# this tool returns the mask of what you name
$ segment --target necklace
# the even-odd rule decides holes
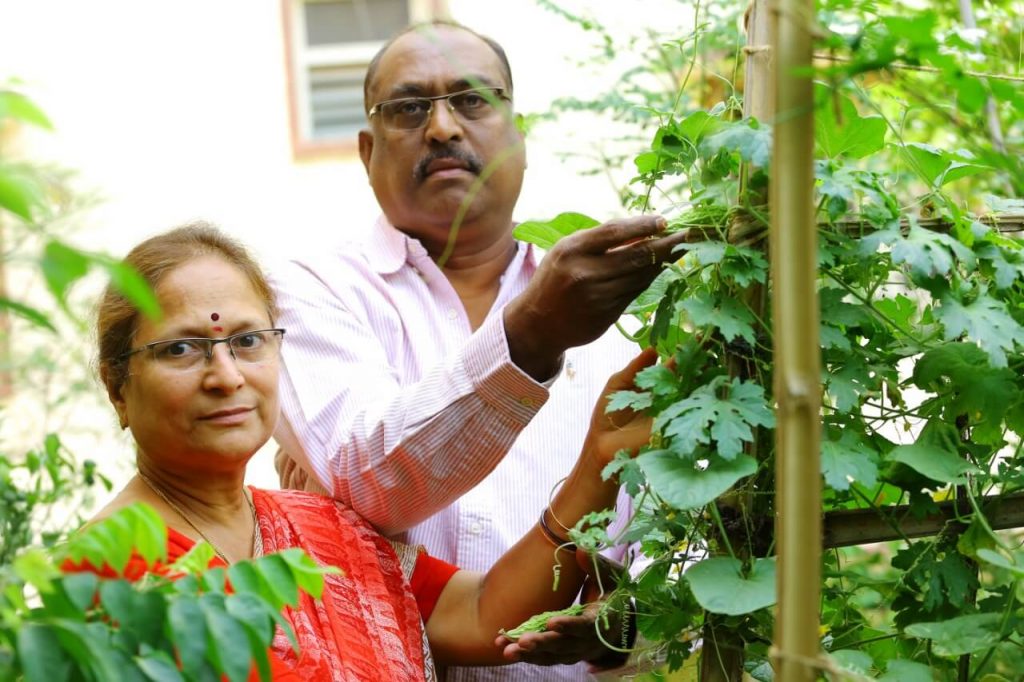
[[[206,542],[211,546],[215,553],[219,557],[227,564],[232,563],[216,545],[197,525],[181,506],[176,503],[158,487],[154,484],[152,480],[140,471],[136,473],[149,489],[158,496],[182,518]],[[254,526],[252,550],[252,557],[256,558],[263,555],[263,540],[251,492],[243,487],[243,494],[249,506]]]

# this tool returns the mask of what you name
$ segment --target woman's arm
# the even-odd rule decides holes
[[[440,595],[435,610],[426,624],[427,636],[439,664],[490,665],[508,663],[495,643],[499,629],[514,627],[527,618],[540,612],[563,608],[574,602],[586,574],[577,563],[573,550],[557,549],[538,522],[484,574],[462,571],[455,574]],[[574,468],[544,513],[547,526],[560,532],[559,522],[571,528],[586,514],[613,506],[618,490],[617,483],[602,480],[601,471],[619,450],[626,449],[634,452],[649,441],[650,419],[628,410],[605,414],[607,398],[614,392],[632,388],[636,373],[654,362],[657,356],[653,351],[645,351],[609,380],[595,409],[582,452]],[[557,563],[559,575],[557,589],[553,589],[553,570]]]

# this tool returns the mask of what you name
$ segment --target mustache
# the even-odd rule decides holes
[[[465,164],[468,170],[475,174],[479,175],[483,168],[483,162],[475,155],[452,145],[444,145],[431,150],[417,163],[414,172],[414,177],[417,182],[423,182],[427,175],[429,165],[438,159],[454,159]]]

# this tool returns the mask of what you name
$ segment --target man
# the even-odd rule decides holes
[[[304,471],[386,533],[425,547],[431,554],[469,569],[485,569],[544,514],[552,490],[576,460],[595,400],[609,373],[623,366],[637,349],[610,328],[630,301],[650,283],[683,235],[663,236],[664,220],[653,216],[616,221],[567,237],[538,263],[533,248],[512,238],[513,214],[525,170],[524,142],[511,113],[512,77],[505,54],[497,44],[457,25],[437,23],[399,34],[378,53],[368,69],[364,89],[370,128],[359,133],[360,155],[383,213],[368,241],[295,261],[275,275],[281,308],[280,324],[288,329],[282,384],[283,418],[276,435],[287,456],[278,459],[284,485],[297,485]],[[585,667],[541,668],[514,666],[501,669],[450,669],[449,680],[586,679]],[[608,653],[586,640],[564,658],[592,660]]]

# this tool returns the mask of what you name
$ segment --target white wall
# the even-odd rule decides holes
[[[89,0],[0,0],[0,78],[18,77],[58,128],[54,134],[30,134],[23,143],[34,158],[48,158],[80,171],[79,188],[104,200],[84,217],[76,242],[120,255],[141,238],[191,218],[209,218],[248,243],[265,259],[301,245],[328,239],[340,232],[366,229],[377,209],[357,158],[294,163],[290,147],[281,11],[278,0]],[[593,39],[530,0],[448,0],[452,16],[504,44],[515,72],[517,110],[544,111],[555,96],[590,93],[609,75],[581,70],[575,62],[589,53]],[[584,212],[603,219],[621,213],[611,184],[601,176],[580,176],[579,166],[565,165],[556,155],[571,148],[584,151],[608,135],[603,128],[570,129],[556,125],[541,126],[528,141],[529,170],[517,213],[520,219],[551,216],[566,209]],[[589,12],[622,32],[647,23],[686,24],[693,8],[677,0],[566,1],[561,4],[575,12]],[[276,483],[265,453],[252,466],[252,479],[263,486]],[[105,447],[120,450],[119,460],[130,460],[123,440]]]

